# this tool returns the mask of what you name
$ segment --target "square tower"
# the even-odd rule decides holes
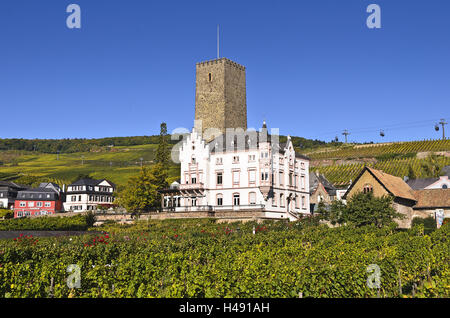
[[[197,63],[196,66],[196,85],[195,108],[195,120],[202,120],[202,133],[209,128],[217,128],[224,134],[227,128],[238,128],[247,129],[246,87],[245,67],[234,62],[226,58],[221,58],[215,60]]]

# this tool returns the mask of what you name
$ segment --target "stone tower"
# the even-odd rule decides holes
[[[245,72],[245,67],[234,62],[226,58],[221,58],[215,60],[197,63],[196,66],[196,85],[195,108],[195,121],[202,120],[202,133],[209,128],[218,128],[223,134],[227,128],[238,128],[247,129],[246,83]]]

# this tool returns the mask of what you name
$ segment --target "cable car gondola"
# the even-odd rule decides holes
[[[439,125],[437,124],[435,124],[435,127],[434,127],[436,131],[439,131]]]
[[[383,130],[380,131],[380,136],[383,137],[385,136],[385,134]]]

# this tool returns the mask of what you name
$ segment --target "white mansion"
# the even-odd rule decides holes
[[[234,133],[222,135],[207,144],[195,129],[185,139],[179,152],[179,158],[181,165],[181,184],[175,183],[163,194],[163,211],[186,212],[204,211],[211,212],[259,212],[259,218],[270,218],[295,220],[302,215],[309,215],[310,211],[309,198],[309,158],[295,153],[290,137],[285,144],[278,143],[278,136],[268,136],[265,123],[259,132]]]

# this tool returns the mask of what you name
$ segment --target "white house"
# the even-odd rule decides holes
[[[268,136],[265,122],[260,132],[228,129],[226,133],[209,142],[205,141],[195,128],[185,139],[179,151],[179,158],[181,165],[181,179],[179,184],[175,183],[168,189],[162,192],[162,211],[187,212],[205,211],[212,212],[229,212],[229,216],[236,212],[246,212],[259,211],[262,218],[285,219],[295,220],[301,216],[310,214],[309,191],[309,158],[296,153],[289,136],[285,144],[280,144],[276,135]]]
[[[81,179],[72,184],[67,187],[66,198],[66,202],[64,202],[64,207],[65,211],[69,211],[82,212],[92,210],[96,210],[100,205],[107,208],[112,206],[114,199],[113,195],[115,191],[116,187],[112,182],[105,179],[100,180],[86,179]]]
[[[449,189],[450,187],[450,181],[449,176],[445,175],[437,178],[414,179],[408,180],[406,181],[409,186],[413,189],[415,190],[428,189]]]

